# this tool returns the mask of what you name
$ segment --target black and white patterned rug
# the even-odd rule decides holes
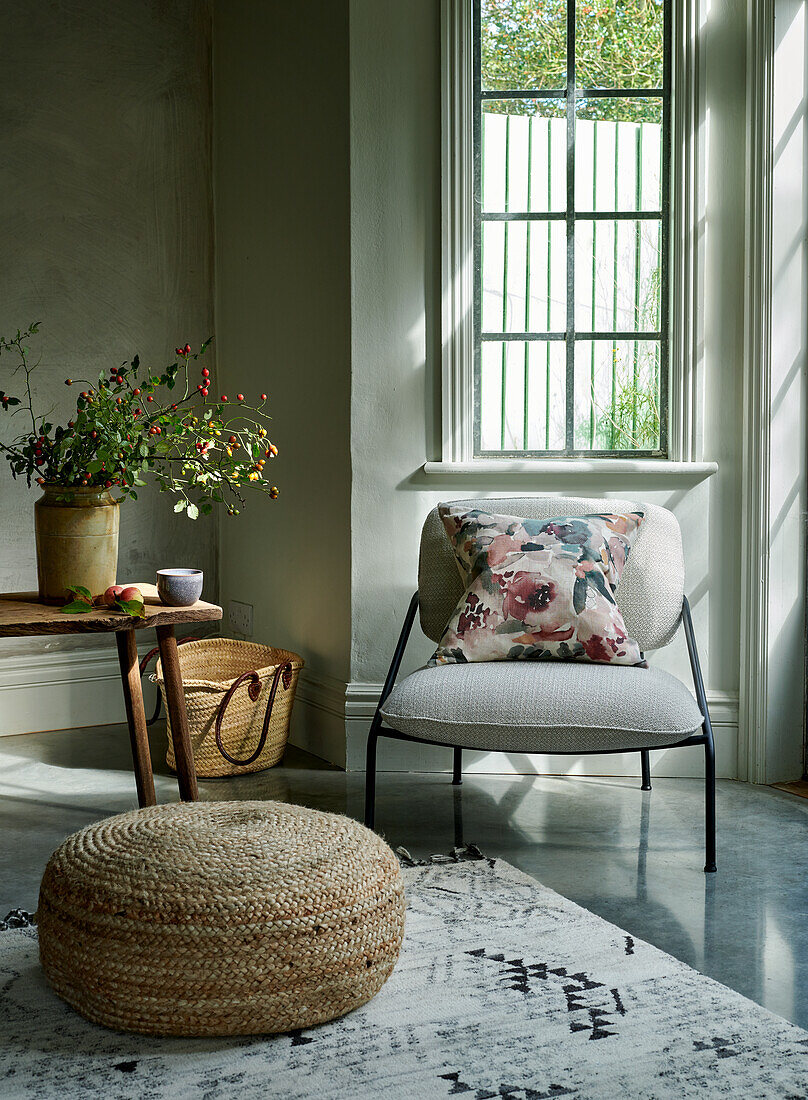
[[[161,1040],[118,1034],[86,1022],[52,994],[38,966],[36,932],[20,914],[0,936],[0,1096],[35,1098],[232,1098],[443,1098],[526,1100],[686,1097],[801,1098],[808,1096],[808,1034],[551,891],[504,862],[483,860],[404,866],[409,906],[404,947],[394,974],[375,1000],[348,1016],[321,1027],[287,1035],[239,1040]]]

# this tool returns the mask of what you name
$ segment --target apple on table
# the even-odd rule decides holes
[[[127,602],[134,600],[143,601],[143,595],[139,588],[135,586],[130,586],[112,585],[106,589],[102,595],[96,598],[103,606],[112,607],[116,606],[116,601]]]
[[[120,611],[134,618],[142,618],[144,614],[144,597],[140,588],[133,585],[111,585],[101,594],[92,597],[90,590],[84,586],[76,585],[67,587],[68,602],[59,609],[66,614],[75,614],[88,613],[94,608]]]
[[[92,598],[92,606],[99,608],[105,608],[122,610],[135,617],[139,617],[143,615],[144,599],[141,589],[132,585],[111,585],[103,593]]]

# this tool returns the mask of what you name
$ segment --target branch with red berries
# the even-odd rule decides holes
[[[8,342],[0,336],[0,352],[16,351],[25,370],[26,393],[23,399],[0,391],[0,406],[13,414],[26,409],[30,414],[33,429],[7,444],[0,442],[14,476],[59,488],[67,499],[77,487],[117,488],[121,498],[137,498],[137,489],[150,481],[178,498],[173,509],[195,519],[222,504],[230,515],[238,515],[244,502],[243,488],[255,489],[275,500],[280,490],[266,480],[265,466],[279,454],[268,433],[267,394],[262,392],[253,404],[240,392],[232,402],[226,394],[210,398],[213,382],[210,369],[199,362],[212,342],[208,338],[195,352],[189,343],[175,349],[176,360],[160,371],[142,365],[138,356],[99,375],[97,382],[67,378],[66,386],[82,385],[74,416],[65,426],[55,426],[33,412],[26,340],[37,331],[37,323]]]

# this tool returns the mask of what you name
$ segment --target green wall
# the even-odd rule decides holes
[[[278,501],[253,498],[238,520],[221,519],[221,587],[223,602],[236,599],[255,605],[254,637],[302,652],[310,675],[345,682],[349,677],[350,611],[350,458],[349,454],[350,322],[348,3],[264,4],[228,0],[214,7],[214,187],[216,207],[216,322],[219,380],[225,392],[238,378],[241,389],[267,392],[279,457],[267,469],[282,491]],[[307,743],[300,708],[300,741]]]

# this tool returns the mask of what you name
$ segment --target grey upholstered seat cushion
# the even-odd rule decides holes
[[[553,661],[504,661],[445,665],[419,669],[397,685],[383,705],[382,714],[389,727],[424,739],[482,749],[516,752],[563,752],[617,751],[675,744],[701,729],[702,717],[697,703],[682,681],[659,669]]]

